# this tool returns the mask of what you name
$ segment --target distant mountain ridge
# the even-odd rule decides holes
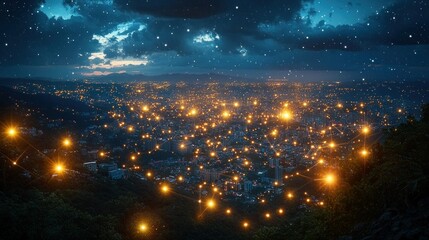
[[[146,81],[161,82],[165,81],[174,82],[178,82],[182,81],[187,82],[204,82],[217,81],[221,82],[238,81],[244,81],[248,82],[261,81],[253,78],[247,78],[213,73],[201,74],[174,73],[169,74],[153,75],[153,76],[141,74],[134,74],[136,75],[125,73],[114,73],[107,75],[103,76],[89,77],[85,79],[94,82],[98,82],[107,83],[105,82],[118,83],[133,82]]]

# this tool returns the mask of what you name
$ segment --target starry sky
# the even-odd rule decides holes
[[[0,77],[40,77],[69,79],[121,73],[155,75],[169,73],[219,73],[233,76],[310,81],[332,80],[397,79],[424,79],[429,76],[429,0],[220,0],[15,0],[3,0],[0,4]]]

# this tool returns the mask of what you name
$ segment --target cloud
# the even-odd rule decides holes
[[[350,55],[359,54],[359,61],[364,62],[368,60],[362,53],[397,45],[408,45],[413,46],[429,44],[429,22],[428,1],[399,0],[379,11],[364,21],[351,25],[330,25],[323,21],[312,23],[311,19],[319,9],[308,8],[312,0],[222,0],[117,0],[65,0],[66,9],[73,9],[73,16],[66,20],[60,17],[50,18],[39,10],[43,0],[19,0],[13,3],[7,0],[0,8],[0,65],[75,65],[87,67],[82,69],[108,69],[125,67],[146,68],[152,65],[211,68],[256,68],[260,69],[293,67],[312,68],[334,66],[344,67],[344,59],[339,57],[332,63],[326,60],[338,53]]]
[[[72,16],[67,20],[60,18],[49,18],[42,12],[39,9],[43,1],[37,0],[27,1],[6,1],[0,8],[0,32],[2,33],[0,37],[0,65],[64,65],[85,64],[90,53],[96,47],[97,43],[91,40],[93,29],[89,28],[83,18]]]
[[[139,13],[144,14],[160,17],[175,18],[184,18],[199,19],[208,17],[216,15],[223,12],[227,9],[228,3],[227,5],[228,0],[149,0],[145,1],[135,0],[115,0],[115,4],[121,8],[127,10]]]

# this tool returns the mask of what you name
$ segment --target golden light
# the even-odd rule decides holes
[[[213,209],[216,205],[215,201],[212,199],[211,199],[207,201],[207,207]]]
[[[211,157],[215,157],[216,155],[216,153],[215,152],[211,152],[210,155]]]
[[[195,109],[191,109],[191,112],[190,110],[189,115],[193,116],[197,115],[197,110]]]
[[[309,105],[308,104],[307,102],[303,102],[303,104],[301,104],[305,107]]]
[[[149,111],[149,107],[146,105],[144,106],[143,106],[142,110],[145,112]]]
[[[223,117],[225,118],[229,118],[230,117],[230,113],[228,111],[224,111],[222,114]]]
[[[291,199],[293,198],[293,195],[290,191],[287,195],[288,198]]]
[[[369,133],[370,129],[368,126],[364,126],[362,129],[362,133],[367,134]]]
[[[270,213],[266,213],[265,215],[265,219],[266,217],[267,219],[271,217]]]
[[[244,228],[248,228],[249,227],[249,223],[246,221],[244,221],[242,225],[243,225]]]
[[[320,163],[318,164],[323,164],[324,162],[323,158],[322,160],[321,158],[318,162]]]
[[[329,143],[329,147],[332,148],[334,148],[336,146],[334,142],[330,142],[332,143]]]
[[[161,191],[164,193],[168,193],[170,189],[169,188],[168,186],[164,184],[161,188]]]
[[[344,106],[340,103],[338,103],[337,106],[338,108],[342,108]]]
[[[185,144],[180,144],[180,148],[183,149],[185,148]]]
[[[364,157],[366,157],[369,153],[366,149],[362,149],[364,150],[361,150],[360,154]]]
[[[281,207],[279,210],[278,208],[278,213],[281,214],[285,213],[284,212],[284,211]]]
[[[233,105],[235,107],[239,107],[239,103],[238,102],[234,102]]]
[[[324,180],[327,184],[331,184],[335,183],[336,179],[334,175],[330,174],[329,174],[325,176]]]
[[[128,129],[129,132],[133,132],[134,130],[135,129],[131,126],[129,126]]]
[[[306,200],[307,203],[311,202],[311,200],[312,199],[308,198]]]
[[[232,209],[227,209],[226,212],[227,215],[230,215],[232,211],[230,210]]]
[[[67,147],[71,145],[71,140],[68,138],[67,138],[63,140],[63,144],[66,148]]]
[[[290,120],[292,117],[292,115],[290,111],[283,111],[280,115],[281,119],[286,120]]]
[[[136,161],[136,156],[133,155],[129,158],[134,161],[135,159]]]
[[[13,137],[17,135],[17,129],[14,127],[9,127],[7,130],[7,134],[9,137]]]
[[[182,176],[179,176],[178,179],[181,183],[184,179]]]
[[[100,152],[99,155],[100,157],[104,157],[105,155],[105,153],[104,152]]]
[[[239,177],[238,176],[234,176],[233,180],[234,179],[236,181],[238,181]]]
[[[141,224],[140,224],[138,228],[140,232],[145,232],[149,229],[148,228],[147,224],[143,223]]]
[[[152,175],[152,173],[151,172],[147,172],[146,175],[147,177],[151,177]]]
[[[274,129],[271,133],[272,136],[276,136],[278,134],[278,130],[276,129]]]
[[[58,173],[62,173],[64,170],[64,166],[61,164],[59,163],[55,165],[54,168],[55,172]]]

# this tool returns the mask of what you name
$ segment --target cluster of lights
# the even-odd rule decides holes
[[[283,110],[278,117],[282,120],[288,121],[292,119],[293,115],[291,111],[287,110]],[[331,174],[327,174],[322,180],[328,185],[334,185],[337,179],[335,175]],[[18,134],[18,130],[14,127],[7,128],[6,134],[10,137],[14,137]],[[59,174],[65,172],[64,164],[58,163],[54,167],[54,172]],[[207,200],[205,205],[209,209],[215,209],[217,204],[215,200],[212,198]],[[171,191],[170,187],[166,184],[162,184],[160,189],[162,193],[166,194]],[[148,226],[145,222],[138,225],[139,232],[144,232],[148,231]],[[62,140],[62,145],[65,147],[69,147],[72,145],[72,141],[69,137]],[[366,135],[370,133],[371,129],[367,126],[363,126],[361,129],[362,134]],[[198,115],[198,111],[193,107],[188,113],[189,116],[194,116]],[[229,111],[223,111],[221,116],[226,119],[232,116]],[[365,148],[360,151],[360,153],[364,158],[370,153]],[[328,143],[329,148],[336,148],[336,143],[332,141]],[[271,133],[272,136],[277,136],[280,132],[275,128]],[[248,221],[243,221],[242,226],[247,229],[250,226]],[[295,198],[292,192],[288,192],[286,196],[289,199]],[[184,176],[178,176],[176,181],[180,182],[184,181]],[[266,212],[264,215],[269,220],[272,216],[270,212]],[[280,215],[285,213],[283,209],[279,208],[276,212]],[[232,213],[232,209],[226,209],[225,212],[228,216]],[[149,106],[143,106],[142,110],[145,112],[149,111]],[[126,129],[130,132],[134,132],[134,127],[130,126]],[[238,107],[241,105],[237,102],[233,102],[233,107]],[[180,149],[185,149],[186,145],[183,143],[179,145]],[[107,154],[104,152],[99,152],[99,157],[103,157]],[[239,176],[233,176],[233,180],[237,182],[239,181]],[[216,152],[210,152],[210,157],[216,157]],[[146,175],[148,178],[152,177],[152,173],[147,171]],[[320,164],[326,163],[322,158],[317,162]],[[246,159],[242,162],[246,166],[250,164]],[[304,200],[308,203],[313,202],[309,197]],[[320,202],[315,201],[319,205],[324,205],[324,201]],[[136,160],[136,156],[132,155],[130,160]],[[279,186],[279,182],[275,181],[273,186]],[[303,101],[302,105],[305,107],[309,104]],[[218,189],[216,187],[212,190],[217,193]],[[258,101],[254,101],[252,105],[257,105]],[[342,108],[342,104],[338,104],[337,107]],[[322,129],[322,134],[326,134],[326,131]],[[280,156],[280,152],[276,152],[276,156]],[[261,199],[261,203],[265,203],[265,199]],[[293,144],[296,146],[298,142],[294,141]],[[156,145],[156,149],[159,149],[159,145]],[[250,151],[246,147],[245,152]],[[197,202],[202,203],[201,198]],[[181,106],[182,111],[185,106]],[[250,115],[248,122],[252,116]],[[312,146],[312,148],[318,147],[316,144],[316,147]],[[16,161],[12,163],[16,165]],[[300,173],[296,173],[297,177]],[[190,171],[189,166],[187,171]],[[202,169],[203,165],[199,168]],[[271,116],[275,118],[275,115]],[[200,184],[200,190],[202,187]]]

